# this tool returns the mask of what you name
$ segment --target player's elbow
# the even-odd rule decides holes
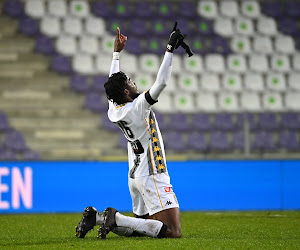
[[[167,85],[167,81],[168,83],[167,79],[161,79],[156,81],[158,86],[162,89],[164,89]]]

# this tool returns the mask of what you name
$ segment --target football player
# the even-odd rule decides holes
[[[105,210],[103,214],[99,213],[94,207],[86,207],[83,217],[76,228],[76,237],[83,238],[96,224],[101,226],[97,233],[99,238],[105,239],[107,234],[111,231],[119,235],[130,236],[147,236],[159,238],[169,237],[170,238],[177,238],[181,237],[181,226],[179,205],[171,184],[168,172],[163,141],[157,121],[154,113],[152,107],[159,99],[160,95],[166,86],[171,75],[173,51],[182,43],[185,36],[181,32],[177,27],[177,21],[170,35],[165,54],[157,75],[156,80],[150,89],[143,93],[139,92],[134,81],[119,69],[120,53],[126,45],[127,37],[120,33],[120,28],[115,39],[113,57],[108,80],[104,85],[109,103],[108,118],[120,128],[128,141],[128,158],[129,166],[128,183],[132,200],[133,212],[135,217],[124,216],[115,209],[110,207]]]

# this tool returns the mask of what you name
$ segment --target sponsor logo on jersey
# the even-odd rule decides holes
[[[164,190],[166,190],[164,191],[168,193],[173,191],[173,188],[171,187],[165,187]]]

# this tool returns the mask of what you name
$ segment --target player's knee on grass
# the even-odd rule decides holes
[[[154,217],[162,222],[166,225],[167,225],[167,230],[165,233],[164,238],[180,238],[181,236],[181,228],[180,217],[180,213],[178,208],[170,208],[172,209],[164,210],[154,215]]]
[[[172,229],[168,227],[168,228],[163,238],[181,238],[182,234],[181,235],[181,230],[180,228],[176,229],[172,228]]]
[[[182,234],[181,235],[181,230],[180,229],[178,230],[173,230],[172,233],[172,238],[181,238]]]

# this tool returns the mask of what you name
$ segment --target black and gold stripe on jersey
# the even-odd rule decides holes
[[[160,142],[158,136],[157,128],[153,111],[151,111],[149,115],[149,129],[150,137],[151,143],[150,141],[150,146],[147,153],[148,159],[149,169],[149,173],[150,175],[154,173],[154,166],[156,169],[157,173],[163,173],[167,171],[166,168],[165,162],[163,158],[163,155]],[[153,158],[153,162],[151,159],[151,155],[150,148],[151,148]]]

